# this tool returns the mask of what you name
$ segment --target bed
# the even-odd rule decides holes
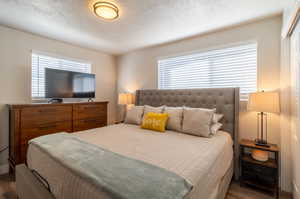
[[[72,134],[77,138],[86,142],[103,148],[124,156],[135,159],[163,168],[176,174],[184,178],[193,185],[193,190],[184,198],[193,199],[224,199],[233,174],[238,177],[238,156],[237,158],[239,92],[239,88],[220,88],[218,89],[196,89],[174,90],[138,90],[136,93],[136,104],[156,106],[164,105],[171,106],[183,106],[209,108],[216,108],[218,113],[224,114],[222,131],[219,131],[217,135],[211,138],[198,137],[173,131],[167,131],[163,134],[139,128],[139,126],[127,124],[112,125],[102,128],[94,129]],[[20,198],[69,198],[108,198],[102,191],[89,184],[85,179],[81,178],[49,157],[42,150],[30,144],[27,156],[27,166],[21,165],[17,167],[17,191]],[[34,169],[35,173],[31,173]]]

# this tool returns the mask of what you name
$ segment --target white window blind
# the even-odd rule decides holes
[[[159,72],[158,84],[160,89],[176,89],[199,88],[211,88],[234,87],[240,87],[241,99],[243,100],[247,99],[249,93],[257,90],[257,43],[252,43],[243,45],[204,52],[181,56],[158,60],[158,74]]]
[[[71,71],[77,72],[90,73],[91,71],[91,64],[89,63],[84,63],[76,61],[59,58],[52,57],[45,55],[34,53],[32,53],[32,98],[44,98],[45,96],[45,68],[57,69]]]

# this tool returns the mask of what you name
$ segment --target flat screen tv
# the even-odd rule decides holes
[[[93,74],[74,72],[62,70],[53,69],[45,68],[45,97],[54,99],[69,98],[95,98],[95,75]]]

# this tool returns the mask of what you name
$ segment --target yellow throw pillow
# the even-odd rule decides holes
[[[163,132],[165,132],[165,129],[169,115],[166,113],[158,113],[148,112],[144,117],[143,121],[142,122],[141,128],[146,129],[158,131]]]

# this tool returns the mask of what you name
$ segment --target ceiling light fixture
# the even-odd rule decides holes
[[[101,2],[96,2],[93,7],[94,7],[94,13],[98,16],[105,19],[109,20],[113,20],[119,17],[119,11],[118,7],[113,4],[109,2],[99,1]]]

